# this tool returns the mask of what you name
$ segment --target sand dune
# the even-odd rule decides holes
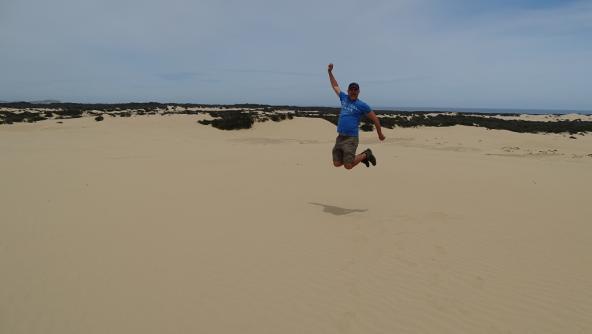
[[[590,198],[592,194],[592,136],[524,134],[470,127],[385,129],[386,142],[379,142],[374,133],[361,133],[360,150],[370,146],[378,157],[378,167],[359,166],[350,171],[331,166],[331,149],[336,135],[334,125],[321,119],[299,118],[290,121],[258,123],[251,130],[223,131],[197,124],[195,115],[108,117],[101,123],[89,118],[0,126],[0,262],[2,270],[0,289],[0,333],[486,333],[592,333],[592,235]]]

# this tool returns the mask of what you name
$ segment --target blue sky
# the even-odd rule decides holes
[[[465,0],[268,1],[200,0],[0,0],[0,100],[24,100],[55,99],[78,102],[120,102],[143,101],[213,103],[253,103],[307,105],[336,105],[337,101],[330,87],[326,72],[328,62],[335,63],[334,73],[343,88],[352,80],[361,84],[361,98],[373,106],[472,107],[592,110],[591,90],[592,80],[592,1],[524,0],[473,1]]]

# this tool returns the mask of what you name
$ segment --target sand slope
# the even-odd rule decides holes
[[[379,166],[371,169],[361,166],[351,171],[331,167],[331,148],[335,139],[334,125],[320,119],[298,119],[276,123],[256,124],[255,129],[227,132],[196,124],[196,117],[183,115],[119,118],[66,120],[60,125],[53,121],[0,127],[0,262],[2,270],[0,289],[0,333],[481,333],[592,333],[592,228],[589,220],[592,215],[592,137],[523,134],[464,127],[385,130],[386,141],[379,144],[375,134],[362,133],[360,150],[370,146],[378,156]]]

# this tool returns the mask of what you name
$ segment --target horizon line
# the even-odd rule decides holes
[[[592,109],[553,108],[540,108],[524,107],[520,108],[510,107],[476,107],[426,106],[375,106],[373,110],[399,111],[452,111],[469,111],[473,110],[478,111],[527,111],[558,112],[592,113]],[[144,101],[112,102],[83,102],[65,101],[50,99],[28,101],[24,100],[16,101],[12,101],[0,100],[0,104],[26,103],[35,104],[131,104],[156,103],[165,105],[170,104],[214,105],[225,106],[248,104],[253,105],[280,106],[305,107],[339,108],[339,106],[333,105],[324,105],[320,104],[314,105],[310,104],[306,105],[282,104],[257,103],[251,102],[223,103],[178,102]]]

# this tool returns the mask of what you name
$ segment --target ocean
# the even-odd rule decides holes
[[[432,107],[374,107],[375,110],[387,111],[391,110],[396,111],[406,111],[413,112],[417,111],[436,112],[455,112],[472,113],[495,114],[527,114],[538,115],[561,114],[575,114],[592,115],[592,110],[580,110],[558,109],[508,109],[486,108],[468,108],[440,107],[436,108]]]

